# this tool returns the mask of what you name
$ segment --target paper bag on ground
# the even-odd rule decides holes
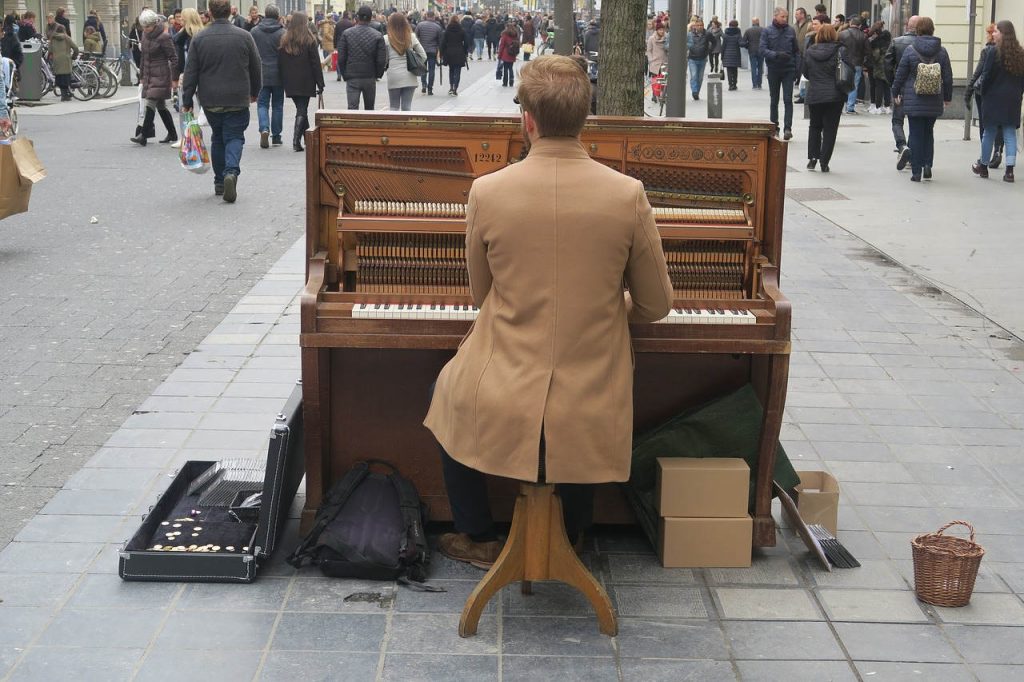
[[[0,219],[27,211],[29,204],[31,189],[33,184],[46,177],[46,171],[36,155],[31,141],[26,138],[19,138],[8,144],[0,144]]]

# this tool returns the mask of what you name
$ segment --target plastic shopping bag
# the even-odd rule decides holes
[[[184,130],[179,154],[182,167],[196,173],[206,173],[210,168],[210,158],[202,136],[202,129],[191,112],[187,112],[182,118]]]

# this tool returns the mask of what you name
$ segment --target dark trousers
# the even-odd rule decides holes
[[[437,58],[436,54],[428,54],[427,59],[428,72],[421,77],[421,87],[426,88],[431,92],[432,92],[435,80],[435,73],[437,65]]]
[[[491,59],[493,54],[493,58],[497,58],[498,52],[499,42],[488,41],[487,45],[488,51],[488,58]]]
[[[296,117],[300,116],[308,119],[308,105],[311,97],[307,96],[294,96],[289,99],[291,99],[296,109]]]
[[[60,91],[62,98],[68,99],[72,97],[71,88],[71,74],[55,74],[54,79],[56,88]]]
[[[911,165],[913,174],[917,175],[921,173],[923,168],[933,166],[934,148],[934,128],[936,117],[928,117],[908,116],[909,136],[909,144],[911,152]]]
[[[515,62],[511,62],[501,61],[502,83],[503,86],[513,86],[515,78],[513,67]]]
[[[359,108],[360,94],[363,100],[365,110],[373,110],[375,105],[376,81],[374,78],[351,78],[346,81],[346,89],[348,110],[356,110]]]
[[[770,121],[778,125],[779,121],[778,110],[780,95],[780,88],[784,107],[784,130],[791,130],[793,117],[793,99],[792,95],[795,73],[795,69],[778,70],[768,69],[767,77],[770,93]]]
[[[719,71],[720,53],[711,53],[709,56],[710,65],[712,73]]]
[[[904,114],[902,105],[897,104],[894,102],[892,106],[892,119],[891,119],[894,142],[899,150],[907,146],[907,141],[904,130]]]
[[[449,75],[450,87],[452,91],[457,91],[461,77],[462,66],[449,65]]]
[[[752,83],[752,87],[759,90],[762,86],[762,83],[764,67],[764,57],[758,54],[750,54],[748,50]]]
[[[454,460],[444,449],[440,448],[444,479],[456,531],[469,535],[475,542],[493,541],[496,537],[487,491],[485,475]],[[575,543],[581,533],[592,525],[594,494],[595,486],[590,484],[556,484],[556,491],[562,501],[564,522],[570,542]],[[541,457],[544,457],[544,444],[541,440]]]
[[[810,120],[809,124],[808,159],[819,159],[822,165],[828,165],[833,152],[844,105],[844,100],[809,105]]]
[[[871,90],[872,88],[872,102],[876,107],[891,106],[891,89],[888,83],[881,78],[872,77]]]
[[[729,86],[730,89],[737,89],[738,67],[725,67],[726,72]]]

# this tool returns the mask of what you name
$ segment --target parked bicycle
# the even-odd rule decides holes
[[[120,78],[114,71],[113,64],[121,62],[116,58],[108,58],[98,54],[92,53],[82,53],[80,58],[83,63],[88,64],[95,69],[99,78],[99,87],[96,96],[102,98],[112,97],[117,92],[120,82]]]
[[[11,135],[17,135],[18,131],[18,116],[16,106],[17,98],[14,94],[16,90],[15,85],[15,81],[17,72],[13,60],[5,57],[0,60],[0,68],[4,68],[5,76],[6,90],[0,96],[5,97],[11,123]]]

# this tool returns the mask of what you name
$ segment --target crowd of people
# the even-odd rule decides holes
[[[766,68],[770,94],[769,117],[787,141],[793,138],[793,105],[806,104],[809,112],[807,167],[828,173],[842,115],[858,115],[857,100],[867,102],[866,114],[890,115],[898,169],[911,168],[911,181],[932,179],[934,162],[934,124],[953,99],[953,76],[949,55],[936,34],[932,18],[912,16],[896,39],[883,21],[871,21],[868,12],[848,18],[841,14],[830,17],[824,5],[818,4],[812,17],[803,7],[795,9],[793,24],[785,7],[775,8],[771,23],[763,27],[756,16],[744,31],[733,19],[724,30],[717,16],[706,24],[700,16],[692,16],[686,26],[686,54],[691,96],[699,101],[706,67],[714,73],[724,68],[731,91],[738,89],[737,71],[741,61],[741,49],[747,49],[752,89],[761,90]],[[998,168],[1005,158],[1004,181],[1013,182],[1024,85],[1024,54],[1011,21],[1002,21],[988,26],[988,39],[966,91],[967,106],[974,105],[981,132],[981,154],[972,169],[977,176],[987,179],[989,168]],[[653,78],[668,68],[671,17],[663,12],[649,21],[646,51],[649,77]],[[852,73],[852,87],[836,80],[840,62]]]

